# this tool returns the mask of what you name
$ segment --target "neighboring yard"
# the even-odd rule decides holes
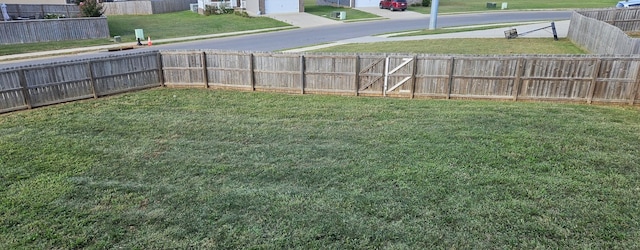
[[[482,39],[474,38],[468,38],[466,39],[433,39],[397,42],[362,43],[348,44],[335,46],[316,50],[313,52],[338,52],[405,53],[442,54],[480,54],[484,55],[489,54],[587,54],[587,52],[578,47],[567,39],[562,39],[555,41],[551,38],[519,38],[515,39],[495,38],[486,38]]]
[[[446,100],[418,100],[283,94],[194,89],[155,89],[95,100],[90,100],[0,115],[0,249],[140,248],[149,249],[201,248],[218,249],[256,248],[265,249],[299,248],[304,249],[331,248],[353,249],[400,248],[419,249],[442,248],[467,249],[471,248],[640,249],[640,109],[634,107],[575,105],[571,104]]]
[[[317,5],[315,0],[304,0],[305,8],[305,12],[311,14],[329,18],[332,11],[342,11],[346,12],[347,21],[351,21],[361,19],[380,18],[377,15],[351,8],[335,7],[323,5]],[[336,18],[330,18],[335,19]]]
[[[475,0],[439,0],[439,13],[449,13],[475,11],[501,11],[501,6],[502,2],[508,3],[508,10],[527,10],[550,9],[573,9],[596,8],[602,8],[615,7],[615,4],[619,1],[603,0],[592,0],[570,1],[546,0],[538,0],[534,1],[528,0],[513,0],[497,1]],[[427,14],[430,14],[430,7],[410,7],[409,10]],[[497,4],[497,8],[493,9],[487,8],[487,2],[494,2]]]
[[[135,29],[143,29],[145,36],[149,36],[153,39],[159,39],[202,35],[259,29],[290,26],[290,25],[270,18],[262,17],[245,18],[233,14],[204,16],[189,11],[150,15],[128,15],[108,16],[108,23],[111,36],[121,36],[123,44],[135,44]],[[5,55],[70,48],[89,46],[113,44],[110,39],[98,39],[94,40],[73,41],[27,44],[4,45],[0,46],[0,55]]]

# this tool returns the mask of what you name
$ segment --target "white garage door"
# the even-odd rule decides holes
[[[299,12],[299,0],[265,0],[265,14],[284,13],[292,13]]]
[[[369,7],[378,7],[380,1],[378,0],[355,0],[355,6],[356,8]]]

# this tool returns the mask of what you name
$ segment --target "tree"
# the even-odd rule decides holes
[[[81,15],[85,17],[99,17],[103,15],[104,13],[104,7],[96,0],[76,0],[76,2],[80,7]]]

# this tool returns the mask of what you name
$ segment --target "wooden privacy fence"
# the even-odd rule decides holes
[[[572,13],[570,28],[568,32],[568,38],[593,53],[598,54],[615,54],[628,55],[633,54],[635,55],[640,54],[640,39],[630,37],[622,30],[618,27],[614,26],[609,23],[614,21],[607,22],[596,19],[589,16],[606,19],[613,13],[631,13],[638,16],[640,9],[635,9],[635,11],[625,12],[619,12],[615,10],[584,11]],[[619,24],[626,24],[622,26],[631,27],[623,19],[616,19]],[[620,15],[631,19],[630,14]],[[582,14],[588,14],[588,17]]]
[[[605,22],[619,28],[624,31],[640,31],[640,8],[614,8],[610,9],[586,10],[576,11],[583,16],[592,18],[601,21]]]
[[[500,56],[366,54],[299,54],[214,51],[154,51],[63,63],[4,69],[0,70],[0,113],[83,99],[159,86],[220,88],[297,93],[401,97],[490,99],[577,102],[592,103],[637,104],[640,96],[640,56],[564,56],[542,55]]]
[[[90,98],[97,98],[101,96],[126,92],[139,89],[161,86],[161,76],[159,54],[155,52],[146,52],[115,57],[111,57],[46,65],[42,65],[0,70],[0,113],[1,113]]]
[[[133,1],[111,2],[104,2],[103,4],[105,11],[105,15],[147,15],[165,13],[189,10],[190,6],[188,5],[197,3],[197,0],[150,0],[146,1]]]
[[[106,38],[109,38],[109,29],[106,17],[94,17],[90,18],[74,18],[48,19],[28,20],[0,22],[0,44],[14,44],[59,41]]]
[[[165,85],[177,87],[209,87],[300,93],[313,93],[353,95],[408,97],[497,99],[520,100],[619,103],[635,104],[639,94],[640,57],[634,56],[504,56],[400,55],[367,54],[351,55],[261,53],[208,51],[161,51]]]
[[[30,4],[6,4],[7,8],[7,12],[10,17],[14,20],[21,18],[39,19],[44,18],[44,16],[48,14],[52,14],[63,15],[67,17],[79,17],[80,13],[79,6],[72,4]]]

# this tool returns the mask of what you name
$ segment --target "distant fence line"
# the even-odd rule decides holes
[[[105,15],[147,15],[165,13],[189,10],[191,4],[196,4],[198,0],[150,0],[148,1],[133,1],[111,2],[106,2],[102,3],[105,10]]]
[[[26,67],[0,70],[0,113],[90,98],[97,98],[101,96],[126,92],[145,88],[161,86],[161,74],[159,56],[158,52],[145,52],[121,56]]]
[[[109,38],[109,29],[106,17],[94,17],[92,18],[75,18],[45,19],[14,21],[0,22],[0,44],[13,44],[60,41],[90,39]]]
[[[0,113],[89,98],[156,86],[219,88],[290,93],[401,97],[408,98],[453,98],[577,102],[591,103],[637,104],[640,96],[640,56],[561,56],[547,55],[497,56],[433,55],[363,54],[313,54],[263,53],[217,51],[155,51],[91,60],[0,70]]]
[[[570,28],[568,32],[568,38],[575,43],[584,47],[591,52],[597,54],[613,54],[628,55],[632,54],[636,55],[640,54],[640,39],[630,37],[621,29],[606,22],[583,15],[584,12],[592,16],[596,16],[602,18],[606,18],[608,13],[623,13],[640,14],[640,10],[629,12],[617,12],[610,10],[603,11],[575,12],[572,14]],[[624,16],[631,18],[627,15]],[[617,22],[623,22],[621,20]]]
[[[48,14],[52,14],[63,15],[67,17],[79,17],[80,13],[79,6],[72,4],[65,4],[67,5],[59,4],[40,4],[42,5],[34,4],[7,4],[7,11],[9,16],[14,20],[22,18],[31,19],[41,19]]]
[[[612,25],[617,27],[623,31],[640,31],[640,8],[612,8],[610,9],[588,10],[582,10],[576,11],[581,15],[605,22]]]

